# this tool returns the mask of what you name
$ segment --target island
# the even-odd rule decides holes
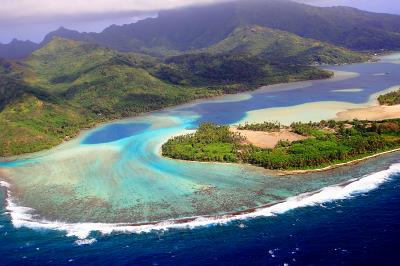
[[[289,126],[284,126],[278,123],[268,122],[257,124],[247,124],[233,127],[211,123],[203,123],[195,133],[175,137],[167,141],[162,147],[162,155],[175,159],[208,162],[244,163],[259,166],[273,170],[293,170],[316,169],[357,160],[373,155],[394,150],[400,148],[400,119],[395,120],[373,121],[338,121],[332,120],[315,123],[294,123]]]
[[[162,155],[170,158],[182,160],[209,162],[244,163],[259,166],[273,170],[313,170],[329,169],[336,165],[341,165],[354,162],[384,153],[398,150],[400,146],[400,89],[377,96],[379,105],[365,108],[353,109],[338,113],[336,120],[322,121],[315,123],[294,122],[289,127],[277,122],[270,122],[247,124],[237,126],[219,125],[210,122],[201,124],[195,133],[174,137],[166,142],[162,147]]]

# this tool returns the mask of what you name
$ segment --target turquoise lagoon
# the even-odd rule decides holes
[[[190,132],[205,120],[234,125],[246,121],[280,121],[287,123],[298,120],[317,120],[334,118],[337,112],[356,107],[372,105],[375,94],[381,91],[400,87],[400,66],[394,61],[386,60],[381,62],[331,67],[327,68],[337,72],[337,77],[330,80],[293,83],[265,87],[253,92],[201,101],[165,110],[102,125],[95,129],[84,132],[77,138],[51,150],[27,156],[13,161],[0,163],[0,175],[3,186],[8,185],[7,208],[15,226],[42,227],[67,231],[77,224],[88,231],[106,228],[105,232],[114,230],[109,225],[119,226],[122,231],[129,231],[129,227],[157,223],[161,229],[181,218],[181,223],[188,222],[190,217],[198,217],[198,224],[205,224],[201,221],[224,217],[228,214],[271,205],[303,193],[313,192],[333,185],[353,182],[370,174],[385,170],[400,161],[399,153],[393,153],[369,160],[354,166],[348,166],[325,172],[282,176],[270,171],[246,165],[200,163],[171,160],[160,156],[160,147],[169,137]]]

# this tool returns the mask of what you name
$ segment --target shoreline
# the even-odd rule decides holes
[[[148,233],[154,231],[173,229],[190,229],[213,225],[221,225],[233,222],[238,222],[237,226],[242,227],[242,221],[254,218],[275,216],[294,209],[310,206],[341,199],[346,199],[351,196],[353,192],[366,192],[374,189],[386,181],[389,176],[396,172],[400,172],[400,164],[393,164],[389,167],[368,175],[351,179],[332,185],[280,199],[275,201],[244,209],[207,215],[199,215],[144,222],[122,222],[111,223],[91,222],[83,223],[65,222],[35,219],[29,212],[30,210],[24,207],[15,205],[7,188],[6,210],[8,210],[12,223],[16,223],[18,228],[22,227],[36,229],[53,230],[65,232],[68,237],[75,237],[79,240],[87,239],[92,232],[98,232],[104,235],[108,235],[114,233]],[[336,192],[332,194],[332,189]]]
[[[373,106],[365,107],[348,109],[344,111],[338,112],[336,115],[335,120],[344,121],[349,121],[357,119],[357,120],[378,121],[388,120],[393,119],[400,119],[400,105],[393,105],[391,106],[378,104]]]
[[[356,165],[365,161],[385,155],[393,153],[400,152],[400,148],[395,149],[386,151],[360,158],[356,159],[346,162],[338,163],[319,168],[312,169],[284,170],[276,170],[272,169],[264,168],[260,166],[244,163],[214,162],[199,161],[176,159],[163,156],[161,150],[159,151],[159,155],[166,159],[181,162],[195,163],[206,164],[211,164],[232,165],[248,167],[257,168],[262,171],[272,174],[276,175],[277,177],[281,176],[294,175],[299,175],[311,173],[325,172],[346,166]]]
[[[68,143],[72,143],[82,137],[85,132],[111,123],[127,121],[141,116],[150,115],[179,108],[183,108],[200,104],[206,101],[217,101],[226,97],[233,96],[239,96],[257,92],[258,91],[262,92],[266,90],[273,92],[274,91],[281,91],[280,87],[290,84],[291,85],[296,85],[305,86],[308,82],[325,81],[334,81],[350,79],[358,75],[357,73],[341,71],[331,70],[320,67],[322,69],[334,73],[330,78],[303,80],[288,82],[265,85],[231,94],[227,93],[194,100],[176,105],[168,106],[155,110],[138,114],[137,115],[112,119],[93,124],[93,126],[80,129],[73,137],[67,140],[63,139],[63,141],[55,146],[42,150],[30,153],[26,153],[4,157],[0,156],[0,163],[2,162],[7,163],[26,159],[30,159],[52,150],[58,149]],[[294,90],[300,88],[296,86],[292,88],[287,88],[284,90]]]
[[[292,175],[298,175],[310,173],[314,173],[323,172],[339,168],[345,166],[349,166],[358,164],[367,160],[379,157],[384,155],[393,153],[398,152],[400,152],[400,147],[395,149],[378,153],[377,154],[369,155],[365,157],[349,161],[348,162],[338,163],[321,168],[312,169],[298,170],[269,170],[272,171],[276,171],[276,172],[279,176]]]

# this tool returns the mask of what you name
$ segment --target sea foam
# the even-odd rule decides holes
[[[88,239],[91,233],[95,231],[105,235],[113,233],[143,233],[160,230],[193,228],[213,225],[224,224],[238,220],[243,220],[258,217],[266,217],[284,213],[297,208],[319,205],[323,203],[350,198],[360,193],[364,193],[375,189],[388,180],[393,174],[400,173],[400,163],[392,165],[389,169],[371,174],[358,179],[354,179],[342,184],[327,187],[315,192],[306,193],[291,197],[284,201],[271,206],[257,208],[250,212],[234,215],[229,214],[221,216],[188,218],[177,221],[172,220],[151,224],[140,225],[128,224],[86,223],[66,223],[54,221],[38,220],[33,214],[34,210],[26,207],[18,206],[13,200],[9,192],[8,193],[7,204],[6,208],[10,215],[13,224],[15,228],[25,227],[35,229],[40,229],[64,231],[69,236],[78,238],[77,245],[92,244],[96,240],[92,238]]]
[[[90,245],[98,241],[94,238],[90,238],[88,239],[80,239],[75,241],[75,244],[79,245],[77,246],[86,245]]]
[[[10,184],[4,181],[0,181],[0,187],[10,188],[12,186]]]

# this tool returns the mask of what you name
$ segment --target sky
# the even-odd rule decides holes
[[[7,43],[16,38],[22,40],[29,40],[40,43],[46,34],[57,29],[62,26],[71,29],[89,32],[100,32],[105,28],[113,24],[120,25],[132,23],[144,18],[157,16],[157,10],[169,9],[193,5],[209,4],[228,1],[231,0],[0,0],[0,43]]]
[[[396,14],[400,14],[400,0],[296,0],[296,1],[314,5],[321,6],[348,6],[355,7],[360,9],[374,12],[389,13]]]
[[[121,25],[135,22],[146,17],[156,17],[158,10],[168,9],[192,5],[208,4],[228,1],[232,0],[0,0],[0,43],[8,43],[14,38],[24,40],[28,39],[39,43],[47,33],[63,26],[70,29],[89,32],[100,32],[105,28],[113,24]],[[351,6],[370,11],[392,13],[400,14],[400,0],[297,0],[297,1],[320,6],[329,6],[340,5]]]

